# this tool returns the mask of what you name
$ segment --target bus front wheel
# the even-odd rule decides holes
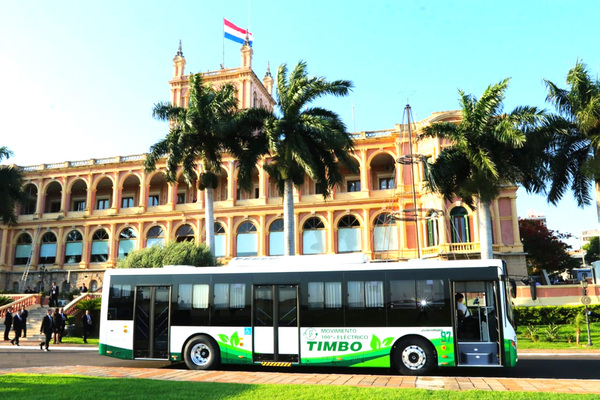
[[[430,372],[436,365],[436,360],[435,351],[432,346],[427,340],[420,338],[413,338],[400,342],[395,348],[393,354],[395,365],[400,373],[404,375],[424,375]]]
[[[197,336],[190,340],[185,347],[184,352],[184,359],[188,368],[194,370],[203,370],[215,368],[219,365],[219,347],[212,339],[206,336]]]

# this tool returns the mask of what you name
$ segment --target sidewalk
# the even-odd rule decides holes
[[[307,384],[370,387],[411,388],[435,390],[468,390],[544,392],[581,394],[585,393],[600,394],[600,380],[575,380],[496,378],[466,377],[414,377],[391,375],[372,375],[330,374],[267,372],[229,371],[199,371],[146,368],[100,367],[71,366],[61,367],[47,367],[0,369],[0,374],[24,373],[31,374],[59,374],[114,378],[130,378],[181,381],[232,383],[251,384]]]
[[[583,393],[600,394],[600,380],[566,379],[500,378],[476,377],[443,377],[435,376],[417,377],[377,374],[378,375],[329,374],[306,372],[279,372],[266,369],[261,371],[195,371],[174,369],[80,366],[49,367],[5,368],[0,369],[0,375],[15,373],[79,375],[83,376],[117,378],[134,378],[179,381],[210,382],[252,384],[302,384],[335,385],[369,387],[412,388],[435,390],[445,389],[452,390],[520,391],[564,393]],[[72,350],[76,349],[94,351],[98,351],[98,347],[94,345],[62,344],[51,346],[51,350]],[[522,351],[522,355],[533,354],[541,350]],[[31,342],[21,348],[29,349],[37,346]],[[1,348],[13,347],[0,344]],[[570,354],[587,352],[571,351]]]

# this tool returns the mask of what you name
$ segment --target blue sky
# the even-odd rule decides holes
[[[458,109],[458,88],[479,96],[487,85],[511,76],[504,109],[526,104],[546,108],[544,78],[563,85],[566,73],[579,57],[587,63],[591,71],[598,73],[600,58],[597,51],[600,35],[596,22],[600,2],[516,1],[290,1],[245,0],[215,1],[60,1],[54,1],[5,1],[0,7],[0,142],[15,152],[9,163],[28,165],[143,153],[166,132],[166,126],[150,118],[153,103],[170,98],[168,82],[172,75],[172,61],[181,38],[188,72],[215,71],[224,60],[227,68],[240,66],[239,44],[229,41],[223,45],[222,18],[226,18],[241,27],[249,26],[254,35],[253,70],[262,78],[269,61],[272,74],[282,62],[292,66],[300,60],[308,61],[309,73],[333,79],[351,79],[355,87],[350,97],[324,100],[322,104],[338,112],[352,131],[389,129],[402,121],[402,112],[408,98],[418,121],[434,112]],[[570,193],[557,207],[549,206],[542,196],[526,196],[520,189],[518,203],[520,217],[530,208],[547,213],[549,228],[579,235],[581,230],[597,228],[595,206],[577,209]]]

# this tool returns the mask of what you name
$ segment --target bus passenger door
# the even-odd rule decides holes
[[[456,358],[458,366],[495,366],[502,365],[503,352],[501,342],[502,333],[499,315],[498,283],[494,281],[470,281],[466,282],[453,282],[454,295],[461,293],[464,297],[462,303],[467,307],[468,315],[465,319],[459,320],[457,309],[458,302],[455,297],[454,312],[454,329],[457,340]]]
[[[287,363],[299,361],[299,339],[298,316],[298,285],[254,285],[253,290],[253,362],[283,362]]]
[[[168,286],[138,286],[135,293],[134,322],[134,344],[133,348],[134,358],[159,359],[169,359],[169,337],[171,288]]]

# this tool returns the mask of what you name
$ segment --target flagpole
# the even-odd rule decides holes
[[[221,69],[223,69],[225,68],[224,59],[225,48],[224,44],[225,32],[224,26],[225,28],[225,18],[223,18],[223,25],[222,42],[222,60]]]
[[[248,15],[247,20],[248,18],[247,25],[247,32],[250,32],[250,7],[251,3],[250,5],[251,0],[248,0]]]

